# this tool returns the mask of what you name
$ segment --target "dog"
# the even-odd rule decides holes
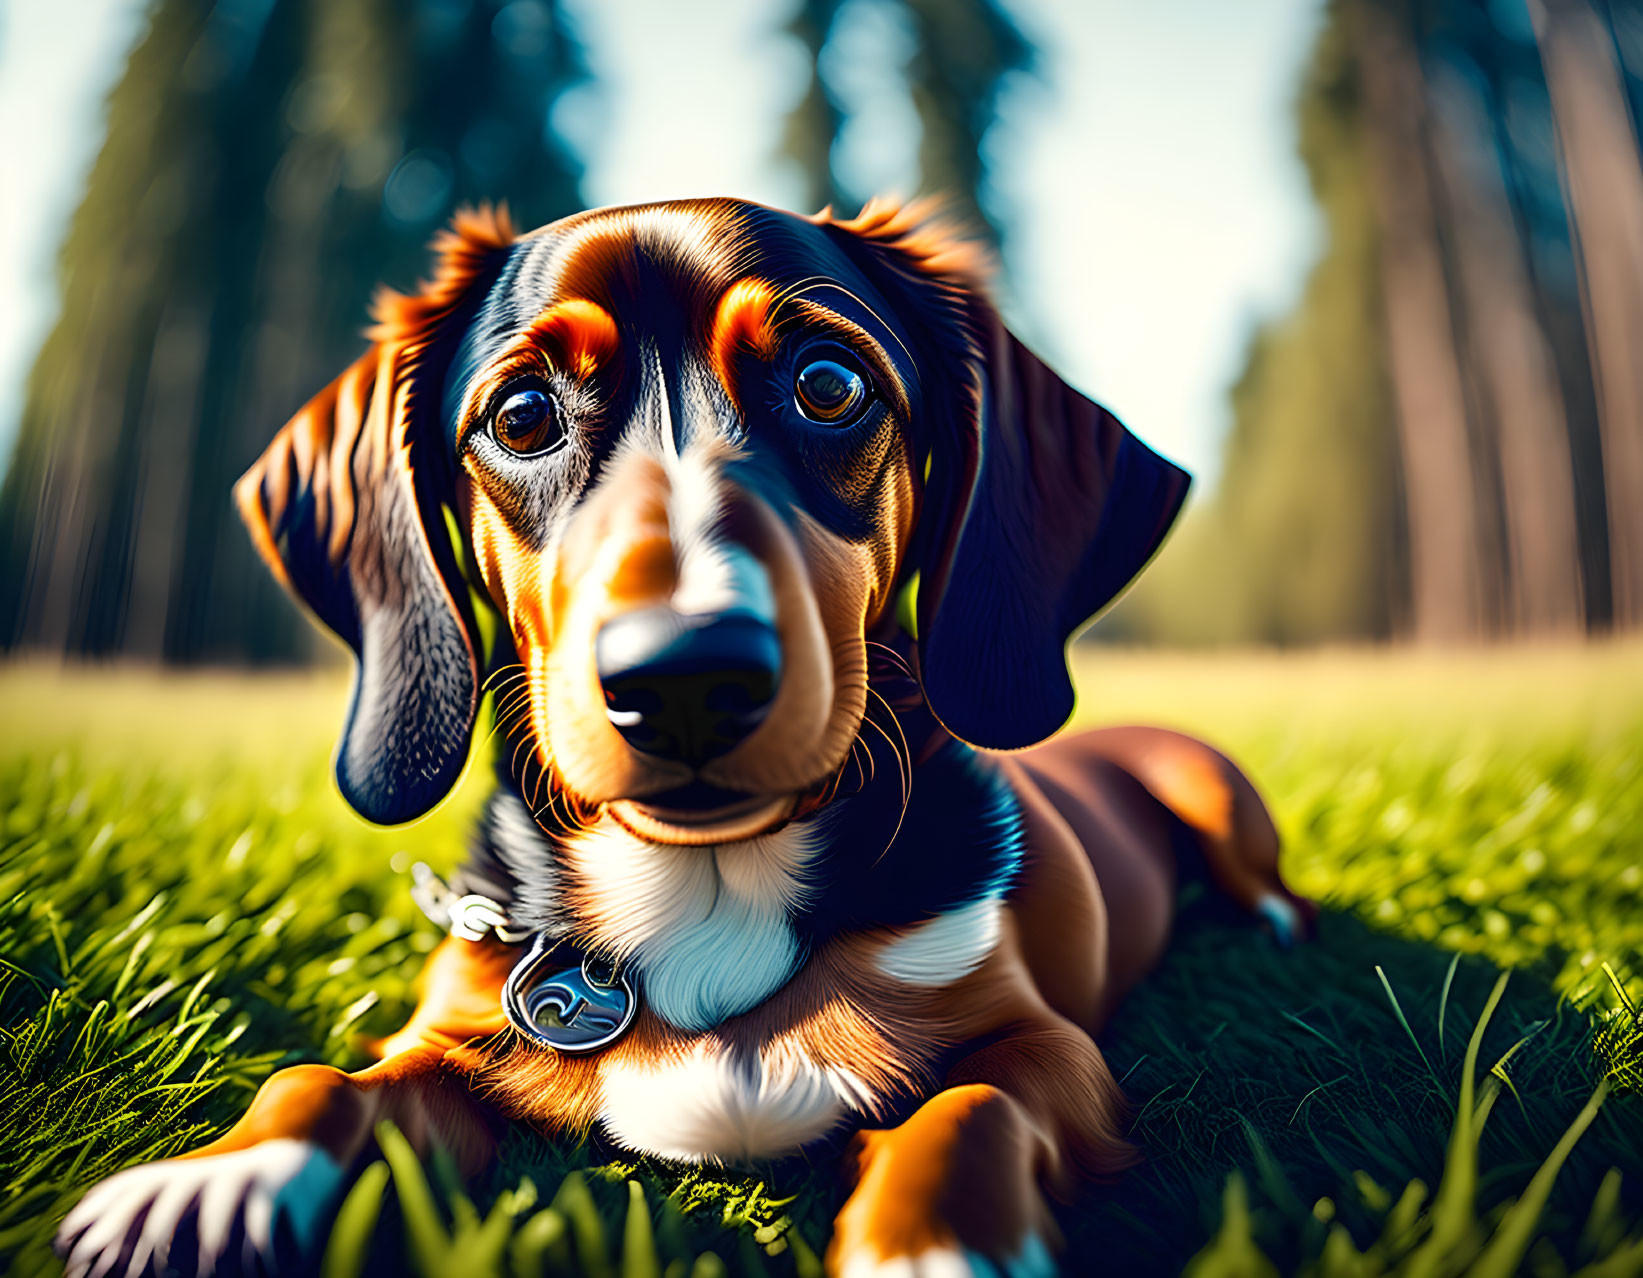
[[[1131,1165],[1123,1096],[1092,1036],[1166,946],[1183,846],[1217,887],[1286,942],[1306,932],[1314,911],[1279,879],[1276,830],[1250,781],[1209,745],[1157,728],[1104,729],[1046,741],[1073,712],[1066,644],[1151,559],[1179,510],[1189,479],[1041,363],[998,319],[978,254],[920,208],[874,204],[850,221],[714,198],[593,211],[517,236],[502,209],[466,211],[435,242],[437,270],[414,294],[379,294],[371,347],[283,429],[235,490],[253,539],[272,570],[357,656],[357,679],[334,765],[341,794],[371,822],[405,823],[437,804],[464,769],[486,680],[497,690],[498,777],[468,863],[449,886],[426,877],[418,890],[452,932],[428,958],[419,1006],[365,1070],[301,1065],[274,1073],[230,1132],[189,1155],[123,1171],[90,1190],[58,1235],[70,1273],[217,1272],[271,1262],[276,1241],[311,1259],[381,1120],[477,1173],[509,1121],[677,1162],[743,1164],[836,1150],[850,1185],[826,1257],[835,1275],[1053,1273],[1058,1231],[1048,1204]]]

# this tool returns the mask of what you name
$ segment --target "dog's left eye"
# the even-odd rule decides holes
[[[840,350],[823,357],[810,359],[802,364],[795,378],[795,402],[801,413],[811,421],[832,426],[848,425],[859,417],[867,405],[868,391],[865,374],[850,355]]]
[[[553,447],[564,435],[553,400],[546,390],[538,386],[523,386],[509,392],[499,401],[492,418],[492,429],[496,440],[513,453],[524,456],[541,453]]]

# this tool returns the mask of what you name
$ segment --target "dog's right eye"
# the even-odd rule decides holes
[[[794,392],[795,402],[804,416],[813,422],[840,427],[853,423],[866,407],[869,397],[865,375],[852,356],[841,351],[809,360],[796,374]]]
[[[547,391],[539,386],[525,386],[506,392],[499,402],[492,419],[492,432],[497,441],[510,451],[520,456],[529,456],[547,451],[556,445],[564,436],[555,404]]]

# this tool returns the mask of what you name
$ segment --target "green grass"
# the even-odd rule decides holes
[[[1440,1219],[1470,1238],[1493,1238],[1599,1084],[1590,1003],[1615,1000],[1598,973],[1605,960],[1643,989],[1643,647],[1617,646],[1503,653],[1178,656],[1087,649],[1079,655],[1082,720],[1164,722],[1205,734],[1244,762],[1268,795],[1286,838],[1285,874],[1326,906],[1317,941],[1285,954],[1199,888],[1184,893],[1179,936],[1165,962],[1122,1008],[1102,1044],[1133,1103],[1144,1166],[1065,1215],[1074,1271],[1174,1272],[1201,1251],[1196,1273],[1381,1273]],[[354,820],[329,785],[327,759],[347,680],[338,672],[258,679],[10,667],[0,683],[0,977],[0,1267],[50,1273],[49,1232],[86,1183],[124,1165],[177,1152],[223,1129],[273,1068],[304,1059],[359,1064],[361,1039],[389,1031],[406,1011],[419,958],[437,938],[406,895],[409,860],[455,865],[486,771],[476,766],[451,802],[417,826],[383,832]],[[420,1273],[609,1272],[813,1272],[836,1198],[825,1170],[776,1169],[768,1183],[618,1165],[589,1168],[586,1151],[512,1135],[493,1179],[464,1193],[437,1160],[423,1173],[393,1148],[347,1204],[326,1272],[395,1271],[404,1255]],[[1603,1256],[1617,1266],[1643,1225],[1643,1098],[1619,1093],[1607,1098],[1558,1170],[1526,1239],[1531,1273],[1564,1273]],[[1514,974],[1479,1040],[1479,1074],[1493,1110],[1480,1132],[1457,1123],[1465,1052],[1503,965]],[[1457,1139],[1475,1152],[1476,1196],[1451,1189]]]

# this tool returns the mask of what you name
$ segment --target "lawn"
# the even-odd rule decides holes
[[[1193,1261],[1197,1275],[1258,1273],[1511,1272],[1521,1249],[1532,1274],[1643,1275],[1643,1181],[1643,1096],[1602,1093],[1592,1025],[1619,1001],[1601,969],[1643,976],[1643,646],[1509,652],[1172,655],[1085,648],[1077,655],[1082,722],[1156,721],[1202,733],[1244,762],[1269,798],[1285,837],[1288,881],[1325,904],[1318,939],[1289,953],[1189,886],[1173,951],[1121,1011],[1102,1043],[1133,1104],[1144,1166],[1065,1213],[1072,1272],[1172,1273]],[[422,956],[438,938],[407,897],[409,862],[454,865],[487,770],[476,765],[450,802],[414,827],[378,831],[352,818],[328,782],[328,755],[345,696],[346,674],[174,676],[13,665],[0,677],[0,1186],[0,1268],[50,1274],[49,1232],[85,1184],[124,1165],[176,1153],[222,1130],[272,1069],[301,1059],[360,1064],[362,1040],[395,1027]],[[414,1270],[425,1274],[815,1272],[835,1191],[824,1170],[779,1167],[764,1181],[603,1164],[524,1134],[511,1138],[493,1182],[462,1195],[439,1160],[420,1170],[389,1131],[384,1154],[345,1205],[326,1261],[331,1275]],[[1577,1116],[1589,1121],[1535,1212],[1551,1171],[1535,1176]],[[1504,967],[1512,973],[1481,1035],[1474,1035]],[[1480,1090],[1468,1100],[1464,1056],[1472,1039]]]

